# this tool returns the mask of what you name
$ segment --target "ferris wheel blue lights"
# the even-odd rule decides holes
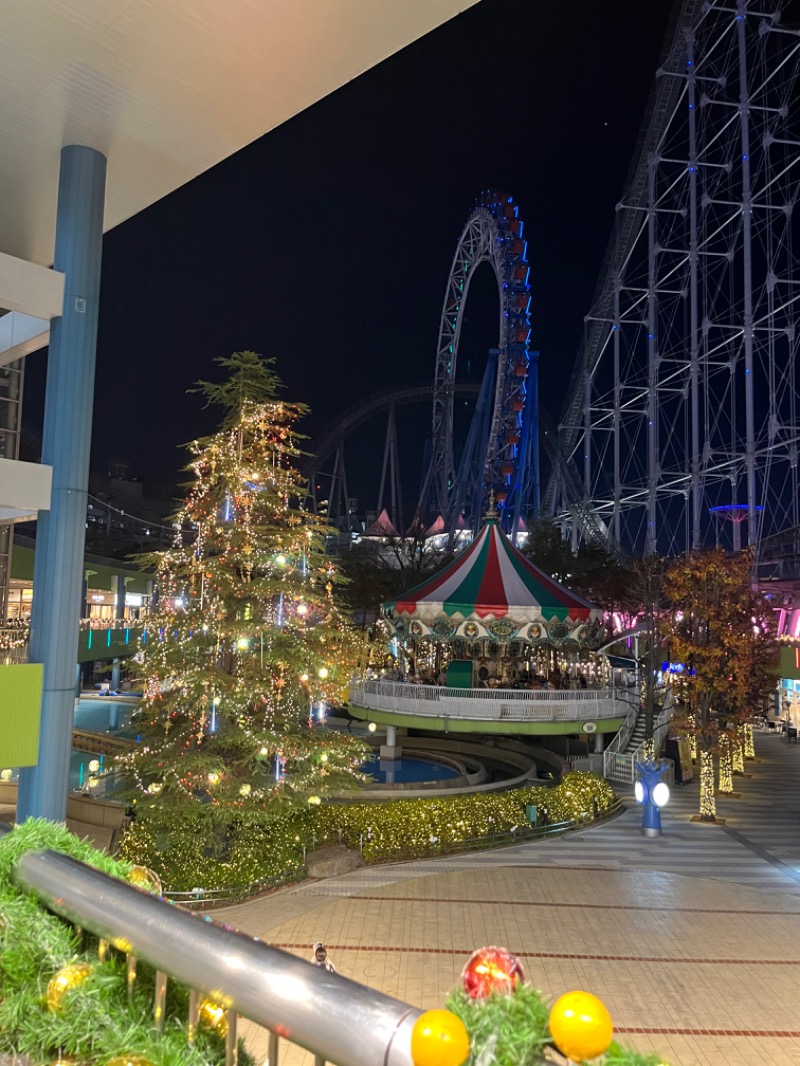
[[[509,515],[524,489],[526,453],[531,438],[528,431],[534,405],[527,400],[530,359],[530,270],[523,222],[513,198],[490,191],[480,195],[460,239],[453,262],[442,314],[435,377],[431,473],[429,477],[430,501],[423,501],[443,516],[451,529],[463,511],[473,527],[485,508],[490,491],[499,510]],[[490,359],[469,436],[458,471],[454,463],[452,395],[457,366],[458,346],[469,285],[476,267],[485,262],[491,266],[497,280],[500,304],[498,345]]]

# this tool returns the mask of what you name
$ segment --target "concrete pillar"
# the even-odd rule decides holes
[[[72,145],[62,148],[58,196],[54,267],[65,274],[64,314],[52,326],[46,390],[42,460],[53,467],[51,509],[40,514],[37,536],[29,661],[45,664],[38,766],[21,770],[17,815],[18,822],[30,816],[65,821],[74,703],[75,663],[83,587],[85,531],[101,265],[106,158],[92,148]]]
[[[599,754],[604,751],[604,734],[601,732],[597,732],[595,735],[595,740],[594,749],[595,753]]]
[[[87,619],[91,616],[91,608],[92,604],[89,597],[89,584],[92,577],[97,575],[97,571],[90,569],[84,569],[84,578],[82,586],[82,604],[81,617]]]
[[[118,657],[112,660],[111,687],[112,691],[119,692],[121,683],[121,661]]]
[[[134,580],[131,576],[115,575],[111,578],[115,594],[115,618],[119,620],[124,618],[126,609],[127,586]]]
[[[379,756],[381,760],[386,759],[400,759],[402,756],[402,749],[397,746],[397,728],[393,725],[387,725],[386,730],[386,743],[380,746]]]

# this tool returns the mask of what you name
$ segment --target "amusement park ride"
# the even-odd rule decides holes
[[[334,456],[327,504],[330,518],[344,532],[352,531],[344,461],[344,441],[347,433],[373,414],[388,410],[387,433],[377,511],[382,512],[386,497],[393,526],[403,528],[395,410],[397,405],[433,399],[432,444],[412,525],[425,530],[433,524],[452,538],[459,527],[476,532],[492,491],[505,528],[513,533],[523,519],[538,516],[540,491],[538,396],[538,353],[530,351],[530,287],[524,226],[513,197],[489,190],[480,195],[458,242],[446,289],[441,318],[433,384],[388,389],[346,412],[334,430],[316,444],[315,468],[309,477],[313,493],[320,470]],[[470,284],[477,268],[484,262],[491,265],[499,291],[498,345],[490,350],[481,383],[456,380],[459,345]],[[471,423],[458,462],[454,439],[454,400],[457,395],[476,398]]]
[[[618,206],[616,223],[558,424],[540,433],[549,469],[540,502],[537,354],[530,350],[530,286],[522,221],[512,198],[492,192],[481,194],[459,239],[445,294],[432,385],[381,395],[390,415],[378,511],[386,504],[395,527],[401,530],[394,403],[433,399],[430,458],[423,472],[416,527],[476,529],[490,491],[494,491],[505,529],[514,535],[520,519],[542,515],[555,520],[573,543],[598,542],[615,553],[668,554],[716,543],[732,548],[753,546],[763,567],[792,549],[800,563],[800,400],[797,361],[800,280],[796,207],[800,146],[795,130],[800,34],[781,21],[781,10],[742,0],[723,6],[684,0],[657,76],[627,188]],[[472,424],[459,457],[456,453],[452,400],[466,387],[456,379],[460,335],[471,279],[483,261],[494,269],[500,301],[498,338],[481,383],[470,385],[475,402]],[[331,518],[345,531],[351,530],[340,433],[329,498]]]

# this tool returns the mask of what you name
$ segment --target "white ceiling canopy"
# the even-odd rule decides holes
[[[59,155],[65,144],[83,144],[103,152],[109,161],[105,224],[107,230],[140,211],[474,3],[478,0],[0,0],[0,251],[43,264],[52,263]]]

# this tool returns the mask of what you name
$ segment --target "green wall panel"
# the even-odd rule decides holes
[[[15,664],[0,666],[0,761],[0,767],[7,768],[36,765],[38,758],[38,749],[43,681],[43,664]]]

